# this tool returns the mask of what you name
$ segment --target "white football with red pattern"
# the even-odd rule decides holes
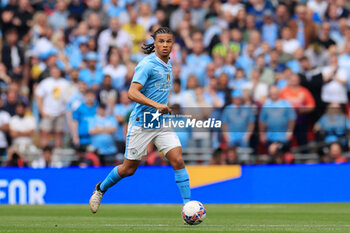
[[[201,223],[206,217],[206,210],[204,206],[201,202],[197,201],[190,201],[183,206],[182,211],[182,216],[185,222],[190,225],[197,225]]]

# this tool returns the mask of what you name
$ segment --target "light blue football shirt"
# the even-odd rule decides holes
[[[263,106],[261,110],[260,117],[260,122],[264,122],[266,125],[266,134],[268,142],[287,142],[286,135],[288,129],[288,125],[290,120],[295,120],[297,116],[293,108],[287,101],[283,100],[273,101],[270,99],[268,99]]]
[[[169,61],[167,64],[157,57],[155,53],[152,54],[144,58],[136,67],[132,82],[140,83],[143,87],[140,92],[146,97],[161,104],[168,105],[169,93],[172,87],[173,78],[172,73],[172,67]],[[142,126],[144,122],[144,113],[146,112],[153,113],[157,112],[155,108],[149,106],[136,103],[135,107],[133,111],[130,116],[130,120],[133,125],[138,126]]]

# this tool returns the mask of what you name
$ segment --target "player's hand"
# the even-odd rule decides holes
[[[159,104],[156,108],[161,114],[166,114],[171,113],[171,108],[168,106],[163,104]]]

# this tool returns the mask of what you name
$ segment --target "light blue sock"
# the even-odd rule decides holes
[[[186,168],[182,168],[184,169],[176,170],[175,171],[175,177],[176,183],[180,191],[184,204],[185,204],[190,201],[191,197],[191,193],[189,180],[189,176],[187,171]]]
[[[121,180],[123,178],[119,176],[118,169],[119,166],[116,166],[108,175],[105,179],[101,184],[100,187],[101,191],[107,191],[107,189],[111,187]]]

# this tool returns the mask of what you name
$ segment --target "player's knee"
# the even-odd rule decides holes
[[[181,169],[185,167],[184,161],[183,160],[181,156],[178,157],[173,159],[172,164],[173,168],[177,170],[177,169]]]

